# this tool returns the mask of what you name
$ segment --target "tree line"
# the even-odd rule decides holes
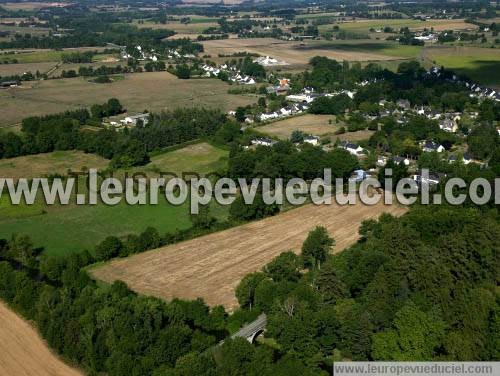
[[[123,132],[104,128],[95,131],[86,129],[83,125],[92,124],[101,127],[101,118],[120,114],[125,110],[119,101],[113,98],[101,105],[94,105],[89,109],[81,109],[39,117],[30,117],[23,120],[21,134],[6,132],[0,139],[0,158],[9,158],[26,155],[50,152],[56,150],[78,150],[99,155],[107,159],[111,159],[111,167],[116,168],[143,165],[149,162],[148,153],[204,136],[214,135],[218,129],[226,120],[226,115],[217,110],[197,109],[182,109],[156,114],[151,114],[149,123]]]

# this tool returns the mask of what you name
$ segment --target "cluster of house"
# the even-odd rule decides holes
[[[277,143],[277,141],[270,138],[260,137],[256,137],[251,140],[251,144],[254,145],[265,146],[270,147]],[[320,143],[320,138],[317,136],[311,135],[309,135],[304,137],[303,142],[304,143],[310,144],[314,146],[318,146]]]
[[[342,90],[331,93],[315,93],[313,88],[307,87],[302,90],[302,92],[298,94],[287,95],[286,99],[291,102],[305,103],[310,104],[315,100],[320,97],[332,97],[343,94],[347,95],[349,98],[353,99],[356,92],[357,91]]]
[[[438,41],[438,37],[436,34],[432,33],[418,33],[413,37],[416,39],[425,42],[434,43]]]
[[[334,93],[315,93],[313,88],[305,87],[300,94],[294,94],[286,96],[286,100],[293,103],[276,111],[262,113],[259,117],[260,121],[265,121],[277,119],[299,114],[300,114],[307,110],[311,102],[320,97],[333,97],[342,94],[348,95],[351,99],[354,98],[355,91],[342,90]],[[290,81],[285,78],[279,80],[279,84],[278,85],[267,88],[267,93],[272,92],[279,93],[282,91],[288,91],[290,87],[289,86]]]
[[[248,85],[252,85],[256,84],[256,80],[252,77],[241,73],[242,72],[235,67],[228,66],[226,63],[218,67],[214,67],[207,64],[203,64],[201,68],[205,73],[205,77],[217,77],[222,72],[226,72],[229,76],[229,81],[236,83]]]
[[[351,154],[359,158],[364,157],[366,153],[364,149],[359,145],[348,141],[341,141],[337,147],[347,151]],[[428,140],[421,142],[420,147],[423,152],[432,152],[441,153],[445,151],[444,146],[438,143],[431,140]],[[406,166],[410,166],[410,161],[408,158],[399,156],[393,156],[389,158],[398,165],[402,163]],[[388,157],[384,156],[379,156],[376,163],[378,167],[382,167],[386,165],[389,159]],[[470,155],[466,152],[461,158],[462,163],[466,165],[472,161]],[[453,154],[448,157],[448,162],[452,163],[456,162],[459,158],[457,155]]]
[[[290,89],[290,80],[286,78],[282,78],[278,80],[278,84],[277,85],[273,85],[266,87],[266,90],[267,94],[275,94],[279,95],[286,94]]]
[[[125,117],[125,118],[118,121],[110,121],[109,124],[113,127],[118,128],[129,127],[127,128],[134,127],[140,125],[144,126],[144,125],[148,124],[150,116],[150,114],[148,113],[141,113],[143,114],[132,115]]]
[[[274,66],[280,66],[287,65],[289,64],[284,61],[280,61],[274,58],[268,57],[270,56],[267,56],[263,57],[259,57],[253,60],[254,63],[257,63],[265,67]]]
[[[142,61],[146,60],[150,60],[154,62],[158,61],[158,57],[157,57],[155,52],[154,49],[153,49],[149,51],[144,50],[141,46],[136,46],[135,48],[138,52],[139,56],[138,60]],[[134,57],[126,51],[126,48],[122,48],[121,55],[122,59],[128,59]]]
[[[289,105],[279,109],[280,110],[263,113],[259,115],[259,121],[267,121],[276,119],[283,118],[294,115],[300,114],[307,110],[308,106],[306,104],[298,103],[294,103],[296,104]]]
[[[171,49],[167,49],[166,51],[166,55],[168,59],[176,59],[185,58],[194,59],[197,57],[193,54],[181,54],[176,50]]]
[[[408,120],[405,116],[406,114],[411,113],[424,116],[431,120],[438,120],[440,129],[452,133],[456,133],[458,129],[458,124],[463,114],[459,112],[444,112],[430,108],[432,107],[426,106],[416,107],[412,108],[410,101],[405,99],[401,99],[396,102],[394,109],[393,103],[383,100],[379,101],[379,106],[383,108],[380,112],[380,117],[392,116],[396,118],[398,123],[403,124]],[[468,112],[467,114],[472,118],[476,118],[479,114],[476,112]],[[369,118],[372,119],[377,117],[375,116]]]

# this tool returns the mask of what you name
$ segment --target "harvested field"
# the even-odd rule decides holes
[[[247,274],[258,270],[282,252],[289,250],[298,252],[309,231],[318,225],[325,226],[336,241],[335,252],[339,252],[357,241],[359,224],[364,220],[377,217],[384,212],[401,216],[407,209],[397,205],[387,206],[380,204],[373,206],[359,204],[352,206],[340,206],[336,204],[318,206],[310,204],[275,216],[227,230],[126,258],[113,261],[91,271],[94,277],[109,282],[121,280],[137,292],[155,296],[169,300],[175,297],[186,299],[202,298],[211,306],[223,304],[227,309],[232,310],[237,307],[234,291],[241,278]]]
[[[34,75],[37,70],[41,73],[45,73],[55,66],[57,64],[54,62],[43,62],[39,63],[35,63],[13,64],[0,64],[0,76],[21,75],[26,72],[30,72]],[[1,54],[0,59],[1,61]]]
[[[69,169],[76,171],[80,171],[83,167],[100,169],[104,168],[108,165],[108,161],[103,158],[93,154],[86,154],[80,151],[56,151],[56,152],[26,156],[0,160],[0,177],[5,178],[14,178],[12,179],[43,177],[50,174],[66,174]]]
[[[7,2],[2,4],[2,7],[8,10],[24,10],[29,11],[38,10],[44,8],[60,7],[64,7],[69,5],[72,3],[56,2],[31,2]]]
[[[93,104],[102,103],[113,97],[118,98],[130,113],[142,112],[146,109],[152,111],[158,111],[182,107],[201,106],[220,108],[224,111],[254,103],[256,98],[248,96],[227,94],[228,85],[220,80],[212,79],[199,79],[181,80],[166,72],[155,72],[151,73],[125,74],[124,79],[108,84],[93,84],[82,78],[61,79],[32,82],[26,82],[20,87],[0,90],[0,106],[3,115],[0,121],[0,125],[16,124],[29,114],[33,116],[49,114],[82,107],[87,107]]]
[[[15,35],[16,34],[20,34],[22,35],[28,33],[39,36],[49,34],[50,30],[49,28],[41,27],[32,28],[28,27],[16,26],[2,25],[4,24],[0,25],[0,31],[6,31],[10,32],[11,36]]]
[[[207,17],[207,22],[203,19],[199,19],[198,22],[184,23],[172,21],[165,24],[149,22],[138,23],[134,23],[137,27],[142,28],[163,29],[172,30],[178,33],[187,34],[199,34],[206,29],[210,27],[217,27],[219,23],[215,22],[211,22]]]
[[[3,323],[0,326],[0,375],[33,376],[73,376],[82,375],[82,373],[70,367],[55,356],[40,337],[34,328],[27,322],[18,316],[2,302],[0,302],[0,321]]]
[[[333,43],[314,43],[315,41],[302,43],[296,42],[283,41],[271,38],[255,38],[253,39],[232,39],[207,41],[203,42],[204,48],[206,53],[213,56],[218,56],[218,54],[229,55],[239,52],[257,53],[263,56],[270,56],[293,65],[304,65],[308,63],[312,57],[319,56],[323,56],[341,61],[343,60],[356,61],[387,60],[391,60],[395,57],[386,55],[375,50],[373,52],[368,49],[362,51],[356,50],[351,50],[336,47]]]
[[[275,136],[281,139],[289,139],[294,130],[300,130],[306,134],[310,134],[320,136],[333,132],[338,129],[338,125],[335,125],[335,123],[329,124],[329,120],[334,120],[336,116],[326,115],[317,115],[308,114],[274,122],[255,129],[261,132]]]
[[[337,24],[341,29],[356,32],[368,32],[370,28],[377,29],[382,29],[387,26],[397,30],[404,27],[408,27],[412,30],[421,30],[426,28],[429,29],[434,28],[435,31],[452,30],[457,30],[476,29],[478,26],[465,22],[465,19],[455,19],[451,20],[443,19],[431,19],[424,21],[409,19],[381,19],[377,20],[359,19],[354,21],[340,22]],[[320,28],[323,29],[331,27],[330,25],[325,25]]]

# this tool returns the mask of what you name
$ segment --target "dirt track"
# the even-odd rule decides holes
[[[83,374],[68,366],[55,356],[50,350],[30,324],[18,316],[2,302],[0,302],[0,375],[5,376],[80,376]]]
[[[193,299],[201,297],[211,306],[223,304],[228,310],[233,310],[237,305],[234,290],[241,278],[247,274],[260,269],[277,255],[288,250],[298,252],[309,231],[319,224],[325,226],[337,242],[334,251],[339,251],[357,242],[359,225],[365,219],[376,218],[383,212],[388,212],[394,215],[402,215],[407,209],[396,205],[388,206],[381,204],[374,206],[367,206],[360,204],[353,206],[326,205],[316,206],[311,204],[279,215],[220,232],[133,256],[125,259],[118,259],[92,271],[96,278],[109,282],[120,280],[126,282],[129,287],[138,292],[166,299],[178,298]]]

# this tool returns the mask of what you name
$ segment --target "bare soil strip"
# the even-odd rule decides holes
[[[82,373],[68,366],[54,355],[47,346],[33,327],[27,322],[18,316],[3,303],[0,300],[0,375],[31,376],[81,376]]]

